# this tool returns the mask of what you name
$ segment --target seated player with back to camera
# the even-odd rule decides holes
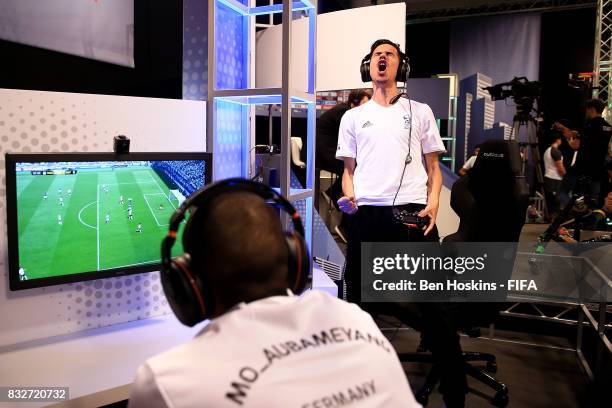
[[[353,302],[360,302],[361,280],[361,242],[418,242],[439,240],[435,223],[438,210],[442,179],[438,156],[445,151],[432,110],[428,105],[414,101],[398,92],[397,81],[406,81],[409,71],[409,60],[397,44],[385,39],[373,42],[369,54],[364,57],[360,69],[363,82],[372,81],[373,93],[370,101],[347,112],[342,118],[336,157],[344,160],[343,187],[344,196],[338,202],[341,209],[352,216],[348,242],[346,271],[347,299]],[[440,368],[441,373],[440,388],[448,408],[464,407],[467,382],[463,358],[456,325],[449,317],[448,306],[441,303],[414,304],[415,303],[368,303],[366,309],[374,313],[392,314],[407,324],[420,330]]]
[[[296,297],[307,286],[310,261],[300,218],[291,204],[269,187],[246,180],[230,179],[204,188],[187,199],[171,217],[169,232],[162,245],[162,261],[161,282],[168,301],[177,318],[185,325],[192,326],[207,319],[212,320],[189,342],[152,358],[140,367],[131,390],[129,407],[337,407],[355,404],[360,407],[418,407],[396,354],[371,317],[356,306],[314,289]],[[171,253],[178,229],[189,209],[190,213],[182,238],[185,254],[172,260]],[[295,232],[283,232],[276,209],[289,214]]]

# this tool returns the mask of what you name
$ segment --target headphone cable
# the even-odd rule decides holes
[[[394,197],[393,201],[392,206],[395,206],[395,203],[400,190],[403,183],[403,180],[407,166],[412,161],[411,152],[412,123],[413,117],[411,101],[407,96],[407,94],[402,92],[397,95],[391,99],[391,103],[394,104],[399,101],[402,96],[406,96],[408,100],[410,111],[410,119],[409,142],[409,146],[408,153],[405,160],[403,170],[401,176],[399,185]],[[408,113],[408,112],[404,106],[404,110]]]

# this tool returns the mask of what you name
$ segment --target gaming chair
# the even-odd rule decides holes
[[[460,224],[457,232],[446,237],[444,241],[455,242],[517,242],[524,223],[525,213],[528,203],[528,189],[524,177],[521,173],[521,159],[517,142],[512,141],[492,140],[482,143],[480,153],[472,169],[454,184],[451,191],[451,206],[460,218]]]
[[[473,168],[453,185],[451,192],[451,206],[460,218],[460,224],[457,232],[445,238],[444,242],[517,242],[524,223],[528,200],[528,189],[521,171],[521,161],[518,144],[514,141],[492,140],[482,143],[480,153]],[[463,352],[466,374],[480,381],[497,392],[491,401],[494,406],[505,407],[509,402],[507,386],[497,380],[487,372],[495,373],[497,369],[495,356],[487,353],[471,352]],[[492,303],[465,303],[452,305],[452,319],[457,322],[457,327],[472,337],[480,337],[480,330],[476,327],[492,323],[504,304]],[[440,380],[440,371],[434,367],[427,376],[424,386],[416,393],[417,400],[425,406],[431,393]],[[418,362],[435,363],[431,353],[418,352],[416,353],[398,353],[401,362]],[[480,370],[468,363],[474,361],[486,361],[486,371]],[[469,315],[469,323],[465,318]]]

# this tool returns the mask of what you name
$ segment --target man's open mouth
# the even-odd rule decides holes
[[[387,65],[386,61],[382,60],[378,62],[378,71],[381,72],[381,73],[386,71]]]

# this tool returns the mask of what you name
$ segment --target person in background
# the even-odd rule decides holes
[[[612,134],[612,126],[601,116],[605,108],[605,103],[599,99],[592,99],[587,101],[585,114],[586,118],[585,126],[580,132],[571,129],[558,122],[553,125],[555,129],[561,131],[571,148],[576,151],[575,159],[572,160],[573,164],[568,170],[561,184],[559,198],[563,206],[570,200],[570,194],[579,190],[587,189],[579,193],[588,194],[597,204],[601,204],[600,195],[602,182],[606,174],[605,170],[608,147]]]
[[[477,157],[480,151],[480,145],[476,145],[474,150],[474,154],[469,158],[468,159],[463,166],[458,172],[460,176],[463,176],[473,167]]]
[[[610,192],[609,192],[604,201],[604,204],[603,208],[606,213],[612,216],[612,191]]]
[[[336,151],[338,143],[338,137],[341,120],[344,115],[348,110],[362,105],[370,100],[370,93],[364,89],[357,89],[351,91],[346,102],[339,103],[332,108],[323,113],[317,120],[316,127],[316,167],[317,171],[316,176],[318,179],[319,170],[325,170],[335,175],[335,180],[326,193],[337,208],[336,202],[342,195],[342,176],[344,164],[341,160],[336,159]],[[339,237],[346,242],[348,226],[348,218],[343,215],[340,224],[334,228]]]
[[[317,149],[316,154],[316,168],[328,171],[335,174],[341,175],[343,171],[343,162],[336,158],[336,151],[338,143],[338,137],[341,119],[348,110],[354,108],[363,104],[370,100],[370,93],[364,89],[357,89],[351,91],[346,102],[339,103],[330,109],[324,112],[316,121],[316,132],[317,136],[316,145]]]
[[[556,132],[553,136],[552,144],[548,147],[544,153],[543,157],[545,174],[544,175],[544,188],[546,195],[546,202],[549,214],[549,218],[553,217],[559,212],[559,201],[558,197],[560,184],[566,172],[563,162],[563,157],[559,148],[562,141],[562,136]]]

